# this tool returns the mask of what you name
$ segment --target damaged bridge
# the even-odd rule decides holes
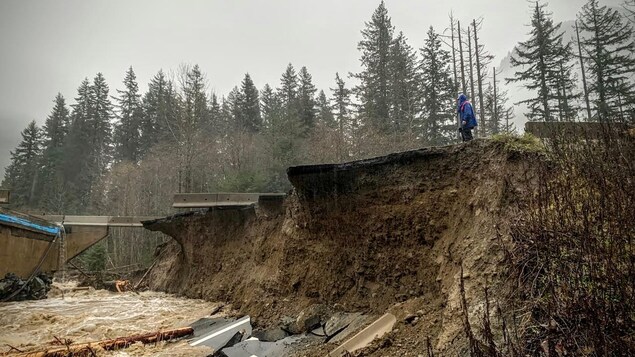
[[[41,271],[48,272],[58,271],[63,265],[95,244],[109,236],[110,228],[117,227],[138,229],[143,227],[143,222],[162,218],[157,216],[93,216],[71,215],[31,215],[0,208],[0,278],[10,272],[24,278]],[[269,202],[281,199],[285,194],[276,194],[212,193],[205,194],[175,194],[173,208],[235,208],[246,207],[263,202]],[[0,203],[9,203],[9,193],[3,190]]]

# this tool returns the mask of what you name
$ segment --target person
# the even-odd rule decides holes
[[[464,142],[469,141],[473,139],[472,130],[478,125],[474,111],[471,103],[467,100],[467,96],[465,94],[461,93],[458,98],[458,104],[457,111],[460,115],[461,125],[459,129],[461,133],[462,139]]]

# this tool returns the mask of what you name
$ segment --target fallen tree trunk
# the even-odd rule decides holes
[[[194,333],[192,327],[186,327],[173,330],[143,334],[113,339],[94,342],[78,344],[52,348],[42,351],[29,352],[18,354],[11,354],[11,356],[20,357],[63,357],[72,356],[76,357],[85,356],[96,356],[95,351],[100,349],[107,350],[114,350],[126,348],[137,342],[141,342],[145,344],[155,343],[185,337]]]

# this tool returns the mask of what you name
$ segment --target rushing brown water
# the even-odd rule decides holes
[[[47,300],[0,303],[0,352],[9,351],[8,344],[24,351],[36,350],[44,347],[56,337],[70,339],[77,343],[89,342],[143,333],[184,327],[200,318],[208,315],[217,304],[200,300],[186,299],[167,294],[155,292],[127,293],[114,293],[102,290],[94,290],[69,292],[75,285],[71,283],[61,285],[55,283]],[[102,354],[109,356],[207,356],[212,350],[205,347],[191,347],[184,340],[175,342],[163,342],[156,345],[146,345],[136,344],[127,349]]]

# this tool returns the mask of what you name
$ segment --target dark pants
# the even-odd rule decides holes
[[[461,135],[463,142],[465,142],[473,140],[472,129],[472,128],[471,128],[464,127],[460,128]]]

